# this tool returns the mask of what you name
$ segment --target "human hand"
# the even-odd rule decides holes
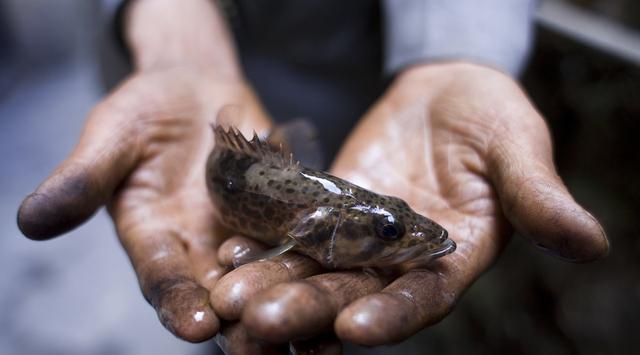
[[[211,41],[221,29],[217,17],[208,1],[192,0],[181,2],[135,1],[130,11],[128,40],[132,45],[136,70],[126,81],[98,105],[90,114],[79,142],[71,154],[36,190],[23,201],[18,214],[18,225],[25,235],[33,239],[43,240],[62,234],[85,221],[102,206],[107,205],[121,241],[133,264],[144,296],[155,308],[162,323],[177,336],[190,341],[200,341],[213,337],[219,329],[219,321],[209,305],[209,290],[224,271],[217,261],[217,248],[223,237],[214,222],[214,208],[209,199],[204,180],[205,159],[213,147],[213,136],[210,126],[221,106],[228,104],[240,104],[244,109],[237,122],[230,122],[246,133],[267,130],[270,123],[257,100],[240,75],[230,48],[224,45],[224,35],[213,49],[176,36],[189,38],[190,27]],[[167,26],[160,26],[168,17]],[[172,47],[176,43],[184,48]]]
[[[557,174],[553,163],[550,137],[545,123],[513,79],[495,70],[467,63],[444,63],[419,66],[406,70],[359,124],[343,148],[333,167],[334,174],[378,192],[403,198],[416,210],[443,225],[458,245],[456,252],[437,260],[426,268],[415,269],[391,278],[355,271],[321,272],[315,262],[298,255],[284,255],[275,259],[245,265],[225,275],[214,289],[212,295],[213,307],[222,318],[241,320],[248,333],[259,338],[276,342],[311,338],[333,330],[342,339],[365,345],[380,345],[400,341],[445,317],[472,282],[494,262],[514,230],[543,249],[570,261],[587,262],[607,255],[608,243],[604,231],[594,218],[575,202]],[[236,240],[220,247],[221,262],[229,264],[237,257],[259,251],[262,246],[247,240]]]

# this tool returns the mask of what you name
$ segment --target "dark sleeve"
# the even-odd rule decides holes
[[[412,64],[444,60],[466,60],[494,67],[515,76],[519,74],[527,57],[532,37],[532,21],[537,0],[382,0],[385,25],[385,69],[388,74],[393,74]]]
[[[104,88],[109,90],[116,86],[131,70],[130,56],[123,39],[122,15],[129,0],[100,0],[101,6],[100,10],[101,14],[100,29],[100,42],[98,45],[101,76]]]

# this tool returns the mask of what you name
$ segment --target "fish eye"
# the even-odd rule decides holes
[[[377,235],[381,238],[387,240],[394,240],[398,239],[403,236],[405,231],[402,223],[391,216],[384,216],[377,221],[375,228]]]

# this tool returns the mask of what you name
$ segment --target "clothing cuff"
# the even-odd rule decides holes
[[[446,60],[466,60],[494,67],[515,76],[521,72],[528,54],[532,35],[532,23],[536,0],[386,0],[382,1],[385,25],[385,73],[392,75],[412,64]]]

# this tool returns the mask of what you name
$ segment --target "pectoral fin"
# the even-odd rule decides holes
[[[332,229],[335,224],[335,220],[340,212],[332,207],[322,206],[314,209],[310,212],[300,216],[298,222],[289,234],[293,239],[306,238],[312,236],[314,232],[323,231],[327,227]]]
[[[264,260],[269,259],[282,254],[290,250],[297,245],[296,240],[292,239],[286,243],[263,252],[254,256],[235,261],[234,262],[234,267],[238,267],[245,264],[255,261]]]
[[[333,207],[324,206],[317,208],[301,217],[296,225],[288,235],[297,241],[298,249],[300,252],[312,258],[325,266],[331,266],[334,261],[337,232],[344,219],[341,210]]]

